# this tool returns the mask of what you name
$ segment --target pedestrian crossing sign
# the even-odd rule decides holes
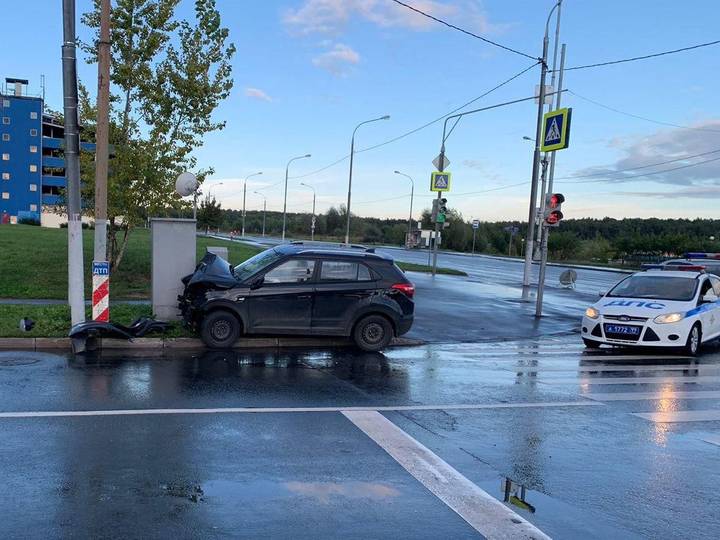
[[[430,190],[436,192],[441,192],[450,191],[451,177],[451,173],[447,172],[440,172],[436,171],[431,173],[431,185]]]
[[[569,143],[572,108],[565,108],[545,113],[543,121],[543,137],[541,143],[541,151],[547,152],[564,149],[568,147]]]

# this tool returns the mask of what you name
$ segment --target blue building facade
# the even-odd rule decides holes
[[[26,221],[41,221],[41,214],[60,202],[62,192],[66,186],[64,151],[64,128],[60,119],[44,113],[44,103],[42,97],[27,94],[27,80],[7,78],[0,94],[0,223],[16,223]],[[94,151],[94,144],[81,143],[81,149]]]

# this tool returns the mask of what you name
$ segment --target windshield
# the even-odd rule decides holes
[[[613,297],[642,298],[681,301],[689,301],[693,299],[695,294],[697,283],[697,279],[679,277],[635,275],[626,279],[617,285],[606,296]]]
[[[282,255],[278,253],[273,249],[269,249],[258,254],[238,265],[234,269],[234,271],[236,278],[242,281],[256,273],[271,264],[280,259]]]

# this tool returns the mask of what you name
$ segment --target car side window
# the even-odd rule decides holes
[[[702,300],[707,293],[713,289],[713,287],[710,279],[705,279],[700,287],[699,300]]]
[[[314,271],[315,261],[306,259],[291,259],[279,265],[268,272],[264,276],[264,284],[285,284],[304,283],[311,280]]]
[[[710,275],[709,279],[712,285],[712,287],[714,294],[720,298],[720,279],[716,277]]]
[[[348,261],[336,261],[324,260],[322,264],[320,275],[320,281],[371,281],[372,279],[369,269],[364,264]]]

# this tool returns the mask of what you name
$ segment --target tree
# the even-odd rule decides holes
[[[215,196],[208,195],[201,201],[200,208],[198,209],[197,220],[198,227],[202,229],[219,228],[223,219],[223,212],[221,208],[221,204],[217,202]]]
[[[202,145],[203,135],[224,128],[224,122],[213,121],[212,116],[220,102],[227,98],[232,87],[231,62],[236,47],[227,43],[228,29],[223,27],[214,0],[195,0],[195,21],[176,20],[175,13],[179,0],[117,0],[111,13],[112,43],[111,82],[112,86],[110,143],[112,156],[108,181],[109,259],[115,268],[119,267],[132,229],[151,215],[165,215],[184,206],[174,192],[174,179],[182,170],[196,169],[197,163],[191,152]],[[96,61],[97,41],[99,37],[99,0],[94,0],[94,9],[83,15],[82,21],[95,30],[94,42],[82,45],[89,63]],[[94,175],[85,175],[86,198],[93,189]],[[201,182],[213,169],[206,167],[196,173]],[[122,231],[122,240],[116,236]]]

